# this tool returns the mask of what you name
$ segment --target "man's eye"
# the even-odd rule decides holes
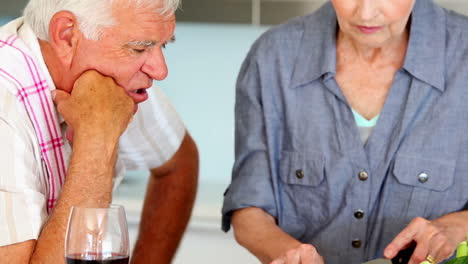
[[[145,49],[132,49],[133,52],[139,54],[146,52],[145,51]]]

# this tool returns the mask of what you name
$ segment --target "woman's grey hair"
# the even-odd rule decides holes
[[[49,25],[50,21],[55,14],[60,11],[68,11],[74,14],[78,21],[79,28],[87,39],[98,40],[102,32],[103,28],[115,25],[115,20],[112,15],[112,10],[114,2],[120,2],[125,1],[129,4],[137,7],[144,6],[159,6],[154,11],[161,15],[171,15],[176,11],[180,4],[180,0],[29,0],[24,12],[24,19],[31,27],[39,39],[45,40],[49,40]]]

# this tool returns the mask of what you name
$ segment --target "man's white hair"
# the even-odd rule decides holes
[[[144,6],[158,6],[155,12],[161,15],[171,15],[176,11],[180,4],[179,0],[29,0],[24,12],[25,21],[29,24],[39,39],[45,40],[49,40],[49,25],[50,21],[55,14],[60,11],[68,11],[74,14],[78,21],[79,28],[87,39],[98,40],[103,28],[111,26],[116,23],[112,15],[112,10],[114,2],[122,1],[126,2],[130,5],[137,7]]]

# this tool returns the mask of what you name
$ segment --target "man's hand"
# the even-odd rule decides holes
[[[89,207],[107,207],[112,201],[112,185],[119,138],[126,128],[134,111],[134,104],[123,88],[118,86],[111,78],[104,77],[95,71],[87,71],[76,81],[71,94],[56,89],[54,99],[58,109],[74,132],[73,147],[65,182],[56,205],[44,226],[39,237],[36,241],[29,241],[9,246],[0,251],[0,257],[9,256],[6,263],[64,263],[64,240],[69,213],[72,206]],[[70,139],[70,135],[66,136]]]
[[[458,244],[464,240],[467,229],[468,216],[468,212],[459,212],[443,216],[443,217],[430,221],[423,218],[416,218],[410,222],[408,226],[400,232],[386,248],[384,252],[385,257],[389,259],[395,257],[398,252],[406,247],[414,241],[417,244],[414,252],[408,264],[418,264],[424,261],[428,255],[433,256],[435,263],[439,263],[453,255]]]
[[[124,132],[134,113],[134,104],[131,98],[126,93],[124,89],[116,84],[112,78],[106,77],[97,72],[92,70],[84,73],[76,80],[71,95],[61,90],[56,90],[54,100],[60,113],[63,116],[73,133],[67,133],[67,138],[70,140],[74,135],[78,134],[84,137],[104,136],[108,136],[114,139],[119,137]]]
[[[323,259],[312,245],[308,244],[301,244],[300,246],[294,249],[288,250],[284,255],[277,259],[270,263],[272,264],[322,264],[324,263]]]

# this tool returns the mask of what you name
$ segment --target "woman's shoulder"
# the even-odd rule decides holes
[[[455,11],[451,10],[444,9],[447,19],[447,32],[454,32],[454,30],[459,31],[463,31],[467,33],[468,33],[468,16],[462,14]]]
[[[333,8],[330,2],[327,2],[314,12],[307,15],[292,18],[281,24],[272,27],[262,34],[253,45],[253,50],[260,51],[264,50],[269,52],[287,48],[292,48],[298,46],[303,40],[303,36],[306,31],[309,33],[311,32],[318,38],[326,32],[326,28],[330,26],[330,21],[336,21],[336,16]]]

